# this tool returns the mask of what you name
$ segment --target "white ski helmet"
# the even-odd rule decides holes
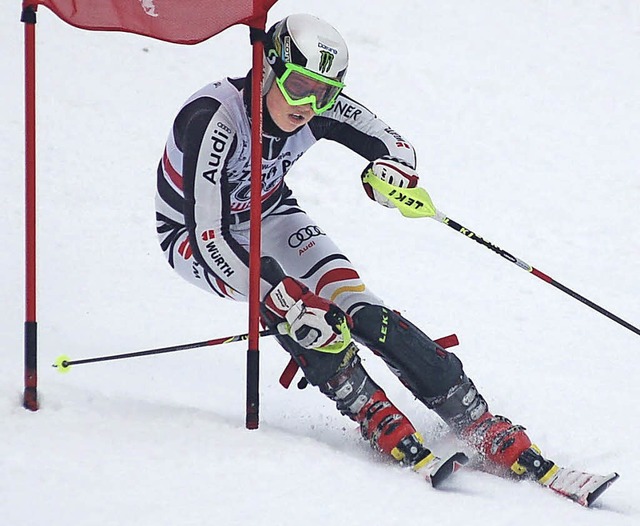
[[[297,99],[295,93],[288,93],[294,97],[289,97],[285,88],[286,76],[296,73],[326,84],[330,87],[324,95],[318,94],[313,105],[315,112],[320,113],[331,107],[342,88],[348,65],[348,50],[345,41],[336,29],[326,22],[312,15],[306,14],[295,14],[287,17],[273,25],[267,33],[267,40],[265,46],[265,66],[263,86],[263,94],[267,93],[276,79],[280,88],[290,104],[303,104],[309,102],[308,97]]]

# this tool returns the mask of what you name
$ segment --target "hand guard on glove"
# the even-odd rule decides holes
[[[286,277],[269,292],[264,300],[264,304],[269,311],[286,320],[286,331],[288,335],[303,347],[329,353],[339,353],[350,343],[351,339],[348,316],[333,303],[312,293],[309,289],[296,280],[290,277]]]
[[[368,183],[364,179],[366,175],[370,173],[383,181],[395,186],[402,188],[413,188],[417,186],[419,177],[415,170],[398,160],[391,158],[384,157],[370,162],[362,173],[362,183],[365,191],[369,198],[388,208],[394,208],[395,204],[387,197],[381,194]]]

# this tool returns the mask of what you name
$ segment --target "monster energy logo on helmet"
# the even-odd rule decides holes
[[[322,50],[320,52],[319,73],[324,74],[330,70],[334,59],[334,54],[328,51]]]
[[[344,40],[337,30],[326,22],[314,16],[306,14],[293,14],[278,22],[271,27],[267,34],[266,55],[269,60],[269,65],[277,77],[281,77],[285,71],[285,64],[294,64],[324,76],[343,82],[348,66],[348,50]]]

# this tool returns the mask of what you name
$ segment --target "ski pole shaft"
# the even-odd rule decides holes
[[[565,293],[626,328],[636,334],[640,335],[640,329],[586,298],[520,259],[481,237],[452,219],[437,211],[433,218],[445,224],[460,233],[486,247],[502,257]]]
[[[60,356],[52,366],[57,368],[62,372],[67,372],[72,365],[76,365],[124,359],[159,354],[188,350],[196,348],[207,347],[236,342],[243,341],[248,339],[248,333],[230,336],[209,340],[172,346],[127,353],[89,358],[76,360],[71,360],[66,356]],[[267,336],[277,334],[278,330],[264,330],[259,332],[259,336]]]

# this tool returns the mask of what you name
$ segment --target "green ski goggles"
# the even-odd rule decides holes
[[[341,91],[345,87],[343,83],[337,80],[325,77],[321,75],[308,70],[296,64],[286,63],[284,72],[281,77],[276,77],[276,82],[281,92],[288,104],[293,106],[310,104],[315,114],[319,115],[332,107]]]

